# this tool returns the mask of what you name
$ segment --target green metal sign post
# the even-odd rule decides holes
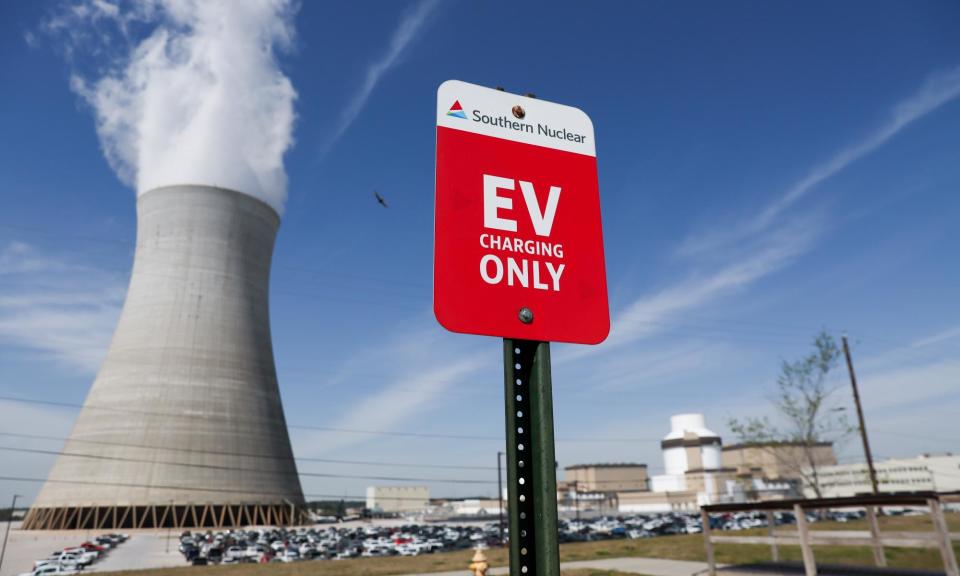
[[[555,451],[549,342],[508,339],[504,340],[505,407],[508,501],[510,546],[509,555],[511,576],[560,576]]]

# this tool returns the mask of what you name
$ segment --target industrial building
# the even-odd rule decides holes
[[[892,459],[875,462],[879,492],[935,491],[940,492],[960,491],[960,455],[947,454],[939,455],[922,454],[914,458]],[[817,470],[823,497],[844,497],[873,492],[866,462],[822,467]],[[804,493],[809,497],[813,497],[813,490],[807,487]]]
[[[722,462],[724,467],[736,469],[739,476],[752,476],[774,481],[798,481],[802,476],[802,470],[811,459],[820,467],[836,465],[837,460],[831,443],[823,442],[808,445],[795,442],[770,442],[768,443],[747,443],[730,445],[722,447]]]
[[[495,516],[499,514],[501,506],[506,513],[508,502],[506,499],[499,501],[495,498],[467,498],[465,499],[450,500],[445,504],[445,508],[453,516],[460,516],[479,517],[491,515]]]
[[[564,484],[575,490],[589,492],[598,491],[649,490],[649,479],[646,464],[628,463],[602,463],[600,464],[581,464],[569,466],[565,468]]]
[[[679,511],[693,511],[703,504],[742,499],[743,495],[737,482],[736,470],[722,465],[722,441],[719,435],[708,429],[703,414],[681,414],[670,417],[671,429],[661,442],[665,473],[649,477],[647,464],[582,464],[565,467],[565,481],[558,484],[558,496],[563,506],[581,510],[586,506],[593,510],[611,506],[623,513]]]
[[[377,513],[397,513],[420,512],[428,508],[429,503],[429,488],[424,486],[368,486],[366,492],[366,507],[370,510]]]
[[[679,414],[670,418],[671,429],[661,442],[665,473],[651,477],[649,491],[621,491],[617,493],[618,507],[621,512],[659,512],[675,510],[696,510],[700,505],[732,500],[743,496],[738,494],[735,470],[723,467],[721,453],[722,441],[719,435],[707,428],[704,416],[700,414]]]
[[[262,524],[291,524],[303,519],[303,496],[293,456],[278,389],[270,331],[268,292],[272,253],[280,219],[276,211],[262,201],[236,191],[206,186],[182,185],[159,188],[140,194],[137,203],[137,242],[128,293],[112,342],[70,435],[24,523],[23,529],[97,529],[225,527]]]
[[[694,511],[707,504],[790,497],[795,497],[802,493],[802,462],[813,458],[819,467],[837,464],[831,443],[820,443],[808,448],[796,443],[742,444],[724,447],[720,436],[708,428],[703,414],[680,414],[670,417],[670,432],[660,441],[665,473],[648,477],[646,464],[581,464],[565,467],[565,481],[558,483],[558,496],[562,507],[579,511],[599,509],[610,506],[624,513],[643,513],[673,511]]]

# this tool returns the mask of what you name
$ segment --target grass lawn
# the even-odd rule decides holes
[[[283,564],[167,568],[148,571],[150,576],[374,576],[447,571],[462,571],[466,576],[473,550],[409,557],[373,558],[336,561],[317,561]],[[565,544],[560,547],[561,562],[623,557],[643,557],[699,561],[706,561],[702,535],[680,535],[637,540],[618,540]],[[890,567],[943,570],[937,549],[886,548],[886,557]],[[770,551],[767,545],[715,544],[716,561],[726,564],[745,564],[770,560]],[[872,550],[864,547],[814,546],[814,553],[819,563],[873,565]],[[880,518],[881,531],[932,531],[931,521],[927,516],[907,517]],[[868,530],[865,521],[843,523],[823,522],[810,525],[812,530]],[[507,565],[506,549],[486,550],[489,564],[493,567]],[[616,572],[586,569],[564,571],[564,576],[621,576]],[[783,560],[801,561],[799,546],[780,546],[780,555]],[[953,532],[960,531],[960,514],[947,514],[948,524]],[[765,534],[765,529],[728,533],[740,535]],[[114,573],[144,576],[143,571]],[[795,526],[783,526],[780,531],[796,530]],[[954,543],[954,549],[960,556],[960,543]]]

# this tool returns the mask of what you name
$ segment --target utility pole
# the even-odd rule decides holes
[[[173,505],[174,505],[174,501],[172,499],[170,502],[171,519],[171,523],[168,530],[166,541],[166,554],[170,554],[170,542],[172,535],[172,528],[174,524],[173,520],[175,512]]]
[[[5,555],[5,551],[10,531],[11,531],[13,515],[16,508],[16,501],[21,496],[14,493],[6,530],[4,536],[2,548],[0,548],[0,568],[2,568],[3,560]]]
[[[505,453],[501,451],[497,451],[497,458],[498,482],[498,489],[497,496],[499,507],[499,539],[501,547],[504,543],[504,528],[503,505],[502,476],[501,458]]]
[[[854,400],[859,423],[859,428],[866,457],[872,489],[874,494],[878,494],[878,482],[876,472],[874,466],[862,409],[858,389],[856,377],[846,335],[842,335],[842,341],[843,347],[852,387]]]
[[[576,519],[578,523],[580,519],[579,498],[579,481],[574,479],[573,483],[575,492],[574,496],[575,500],[575,505]]]

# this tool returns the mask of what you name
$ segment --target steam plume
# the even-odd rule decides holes
[[[296,91],[279,67],[275,51],[291,47],[293,35],[293,18],[296,8],[291,0],[136,0],[114,3],[103,0],[83,0],[49,23],[49,29],[62,31],[69,41],[68,54],[81,42],[103,42],[102,27],[112,27],[114,42],[91,53],[117,53],[120,44],[119,56],[88,76],[74,72],[70,86],[94,109],[98,135],[107,160],[121,179],[142,193],[160,186],[179,184],[203,184],[231,188],[262,199],[282,214],[287,182],[282,156],[293,143],[292,132]],[[93,31],[93,36],[76,33],[79,25]]]

